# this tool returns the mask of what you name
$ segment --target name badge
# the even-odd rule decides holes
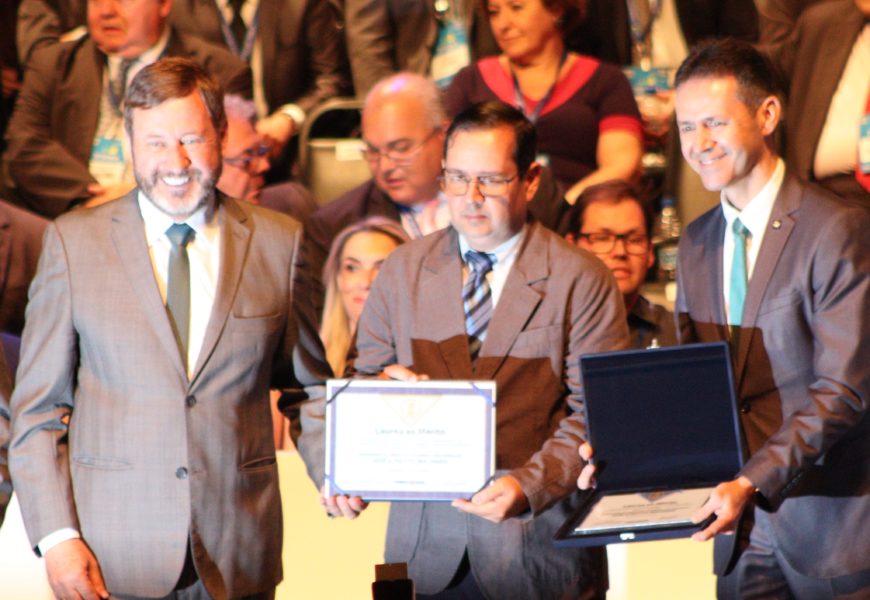
[[[439,31],[431,61],[430,74],[440,88],[446,88],[459,70],[470,64],[470,53],[468,40],[465,30],[460,21],[451,19],[443,22],[439,27]]]
[[[625,74],[629,81],[632,87],[633,93],[636,97],[664,92],[668,92],[672,90],[672,69],[659,67],[645,69],[638,66],[633,66],[625,69]]]
[[[865,115],[860,122],[858,150],[860,170],[864,174],[870,174],[870,115]]]
[[[89,166],[90,173],[102,186],[111,186],[122,182],[126,167],[123,145],[119,140],[99,136],[93,143]]]

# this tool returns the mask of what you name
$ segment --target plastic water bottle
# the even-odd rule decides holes
[[[658,280],[666,283],[676,280],[677,260],[677,251],[679,239],[681,232],[681,223],[677,211],[674,198],[670,196],[663,196],[661,204],[661,211],[654,228],[653,242],[658,266]]]

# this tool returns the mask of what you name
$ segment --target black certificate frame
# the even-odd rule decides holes
[[[578,510],[559,530],[554,538],[556,547],[598,546],[613,543],[669,539],[689,536],[700,527],[688,521],[677,524],[618,526],[594,532],[578,532],[578,528],[604,496],[623,494],[665,494],[673,491],[712,487],[735,477],[743,465],[742,440],[736,404],[733,374],[728,343],[717,342],[644,350],[632,350],[586,355],[580,359],[585,398],[584,405],[589,442],[595,450],[598,486],[587,494]]]

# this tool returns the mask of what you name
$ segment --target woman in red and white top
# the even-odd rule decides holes
[[[613,179],[631,180],[638,174],[643,149],[641,121],[630,85],[620,68],[567,50],[563,36],[572,30],[583,16],[585,0],[478,0],[487,14],[496,40],[502,52],[499,56],[484,58],[458,72],[446,93],[446,106],[452,115],[477,102],[497,99],[519,108],[537,125],[539,161],[549,166],[568,202],[572,204],[583,190],[590,185]]]

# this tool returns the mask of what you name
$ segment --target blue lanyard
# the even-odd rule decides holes
[[[529,114],[527,108],[526,103],[515,72],[511,66],[511,73],[513,81],[516,107],[528,118],[531,123],[536,124],[542,110],[551,98],[558,83],[561,70],[567,58],[567,49],[565,49],[562,54],[556,73],[554,80],[544,97],[538,102],[533,112]]]
[[[226,43],[231,52],[242,60],[248,62],[251,56],[258,29],[259,15],[261,5],[259,3],[253,18],[247,29],[243,46],[240,50],[237,42],[227,22],[222,8],[218,6],[218,10],[223,36]]]

